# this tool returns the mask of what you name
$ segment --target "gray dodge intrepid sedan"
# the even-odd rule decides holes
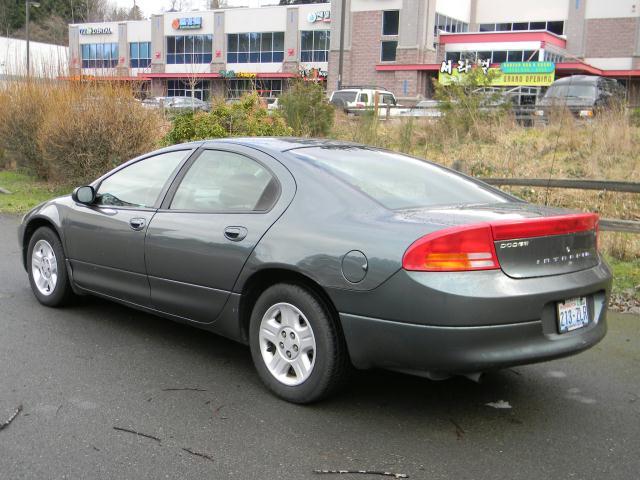
[[[259,377],[275,394],[291,402],[306,403],[321,399],[341,385],[352,366],[361,369],[378,367],[437,378],[455,374],[470,374],[573,355],[594,345],[604,337],[611,272],[597,252],[598,216],[528,204],[474,179],[425,161],[375,148],[342,142],[281,138],[240,138],[175,145],[131,160],[69,195],[40,204],[25,216],[19,230],[22,259],[37,300],[46,306],[59,307],[76,295],[92,294],[214,332],[249,345]]]

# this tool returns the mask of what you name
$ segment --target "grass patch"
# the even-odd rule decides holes
[[[70,193],[72,189],[71,187],[47,182],[39,180],[28,174],[14,171],[0,171],[0,186],[4,189],[9,190],[11,194],[0,194],[0,213],[19,214],[24,213],[40,203],[49,199],[62,195]]]
[[[632,289],[640,285],[640,259],[628,261],[622,261],[606,255],[606,259],[612,270],[614,275],[613,291],[616,293],[621,293],[627,290]]]

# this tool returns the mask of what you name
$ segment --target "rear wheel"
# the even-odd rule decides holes
[[[28,274],[32,290],[39,302],[45,305],[53,307],[61,306],[68,301],[72,294],[65,263],[65,258],[61,242],[57,235],[50,227],[40,227],[35,231],[30,240],[27,255],[27,264]]]
[[[250,346],[254,363],[261,379],[270,390],[283,399],[296,403],[309,403],[326,397],[342,383],[348,371],[348,357],[344,340],[330,311],[316,295],[298,285],[282,283],[268,288],[258,299],[252,311],[250,326]]]

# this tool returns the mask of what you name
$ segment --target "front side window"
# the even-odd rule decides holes
[[[208,35],[193,35],[171,36],[167,36],[167,64],[202,64],[212,62],[213,35]]]
[[[383,11],[383,18],[382,25],[383,23],[382,34],[387,35],[397,36],[399,29],[399,10],[391,10],[389,11]]]
[[[118,43],[98,43],[96,44],[81,44],[81,54],[82,68],[115,68],[118,64]]]
[[[132,42],[129,44],[130,48],[130,68],[148,68],[151,64],[151,42]]]
[[[264,167],[255,161],[243,155],[231,152],[212,150],[205,150],[195,161],[180,183],[171,204],[170,209],[211,212],[232,211],[246,212],[263,211],[270,209],[277,199],[279,192],[278,183],[270,172]]]
[[[330,32],[329,30],[313,30],[309,31],[301,31],[301,40],[300,57],[301,62],[327,62],[328,60]]]
[[[162,190],[172,173],[184,158],[190,154],[191,150],[180,150],[156,155],[137,162],[123,169],[118,171],[101,182],[97,192],[96,201],[97,205],[146,208],[154,206]]]
[[[255,32],[251,33],[227,34],[227,63],[280,63],[284,61],[284,32]]]
[[[396,59],[397,41],[382,41],[381,44],[381,61],[395,61]]]

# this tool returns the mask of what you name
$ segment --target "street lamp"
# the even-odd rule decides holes
[[[36,8],[40,7],[40,3],[35,1],[29,0],[25,0],[26,20],[26,51],[27,73],[27,78],[31,77],[30,76],[30,37],[29,33],[30,13],[30,7],[32,6]]]

